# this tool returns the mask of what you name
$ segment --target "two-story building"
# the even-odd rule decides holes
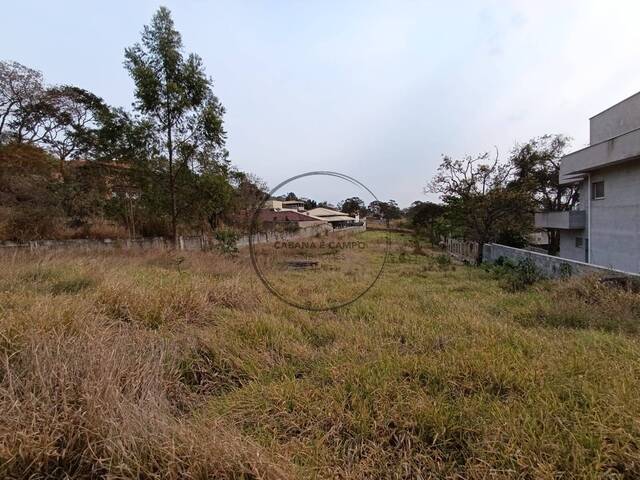
[[[576,210],[563,212],[545,212],[536,214],[535,223],[538,228],[556,229],[560,231],[560,257],[576,260],[634,273],[640,272],[640,92],[590,118],[590,145],[562,158],[560,166],[560,184],[578,183],[580,199]]]

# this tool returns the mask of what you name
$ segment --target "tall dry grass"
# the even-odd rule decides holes
[[[172,322],[174,327],[200,319],[216,305],[228,305],[234,302],[234,281],[221,282],[221,292],[207,292],[206,281],[181,283],[184,273],[171,269],[171,259],[164,255],[148,254],[137,258],[135,263],[169,265],[167,278],[146,285],[146,292],[139,284],[150,279],[136,278],[128,258],[80,256],[74,260],[68,255],[44,257],[3,259],[4,266],[14,271],[2,277],[0,376],[0,475],[4,478],[96,478],[284,478],[288,468],[277,467],[266,452],[235,429],[219,420],[195,418],[191,412],[200,402],[197,387],[209,380],[202,378],[203,362],[196,340],[178,332],[170,336],[157,331],[159,326]],[[201,294],[193,293],[198,286]]]
[[[267,293],[253,273],[245,253],[236,258],[207,254],[136,253],[62,254],[0,257],[0,476],[10,478],[454,478],[634,478],[640,476],[640,342],[633,323],[637,317],[637,293],[576,279],[567,284],[544,283],[516,292],[507,292],[495,278],[480,269],[452,264],[435,252],[417,250],[409,237],[395,236],[385,274],[363,299],[342,310],[314,313],[293,309]],[[293,289],[298,281],[297,274],[279,278]],[[341,282],[331,281],[325,288],[341,289]],[[373,241],[383,234],[370,232],[364,237]]]

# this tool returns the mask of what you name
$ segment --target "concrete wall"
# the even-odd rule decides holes
[[[640,92],[597,114],[590,119],[590,144],[594,144],[625,133],[629,131],[640,127]]]
[[[483,250],[483,262],[490,263],[494,263],[499,257],[507,258],[515,262],[527,258],[531,259],[539,270],[548,277],[552,278],[561,276],[565,272],[575,275],[579,275],[594,274],[604,276],[630,276],[640,278],[640,275],[632,273],[602,267],[578,261],[565,259],[544,254],[497,244],[485,244]]]
[[[466,241],[452,238],[446,238],[444,241],[444,246],[447,252],[453,257],[463,261],[476,262],[478,255],[478,243],[470,241]]]
[[[605,186],[605,199],[591,200],[590,243],[591,254],[590,263],[631,272],[640,272],[640,161],[635,161],[608,168],[592,173],[591,182],[604,180]]]
[[[256,232],[253,237],[252,240],[254,244],[269,243],[277,241],[298,239],[299,238],[307,238],[319,235],[327,235],[333,232],[332,227],[326,223],[322,223],[322,224],[305,228],[301,228],[295,232],[282,232],[272,231]],[[248,235],[241,238],[236,244],[240,247],[249,246],[249,237]]]
[[[142,250],[161,249],[173,249],[173,241],[162,237],[149,238],[112,240],[108,239],[102,240],[77,239],[65,240],[43,240],[19,243],[15,242],[0,242],[0,254],[21,251],[37,252],[54,250],[92,251],[126,249],[138,249]],[[295,232],[269,232],[257,233],[253,239],[254,243],[269,243],[277,241],[328,235],[334,233],[332,227],[325,223],[302,228]],[[191,251],[210,250],[216,246],[217,242],[214,238],[207,236],[183,236],[179,238],[178,247],[181,250]],[[336,234],[361,232],[366,230],[366,225],[347,228],[334,231]],[[242,236],[237,243],[237,247],[245,247],[249,245],[249,236]]]

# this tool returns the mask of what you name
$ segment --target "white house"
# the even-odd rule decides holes
[[[640,92],[590,118],[590,145],[562,158],[560,166],[560,184],[578,184],[580,199],[576,210],[563,212],[545,212],[536,214],[535,225],[539,228],[559,229],[560,233],[560,257],[581,261],[634,273],[640,272]]]

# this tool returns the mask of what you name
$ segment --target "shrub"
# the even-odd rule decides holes
[[[13,240],[22,241],[55,238],[57,235],[60,227],[58,219],[59,212],[55,209],[40,208],[34,207],[22,207],[13,209],[10,214],[5,229],[9,234],[9,238]]]
[[[567,263],[562,263],[559,268],[559,275],[561,279],[567,279],[572,276],[573,272],[573,269],[571,265]]]
[[[525,290],[529,286],[545,278],[533,261],[529,258],[520,259],[515,265],[510,259],[504,257],[500,257],[491,265],[487,265],[485,269],[493,274],[494,278],[501,279],[503,288],[509,291],[513,292]]]
[[[435,259],[436,263],[440,269],[447,269],[451,264],[451,259],[449,255],[443,254],[441,254],[435,257]]]
[[[239,236],[237,232],[230,229],[224,228],[222,229],[218,229],[215,233],[215,237],[218,242],[218,247],[221,252],[227,254],[235,254],[238,252],[237,243],[239,239]]]

